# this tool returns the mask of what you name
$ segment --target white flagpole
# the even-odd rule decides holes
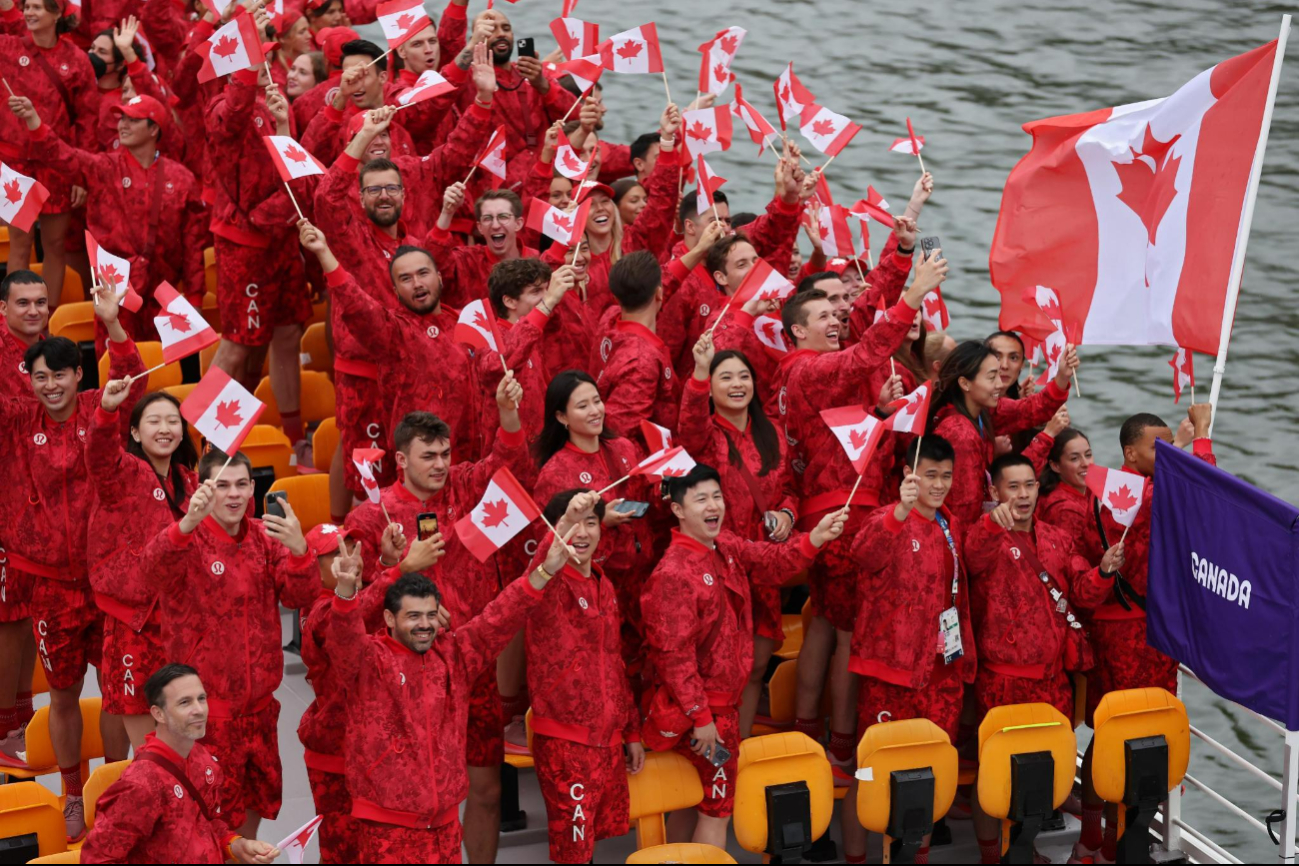
[[[1209,431],[1211,437],[1226,361],[1229,342],[1239,294],[1245,256],[1254,210],[1285,50],[1291,25],[1291,16],[1287,14],[1283,16],[1261,129],[1251,169],[1236,249],[1233,258],[1223,313],[1218,354],[1215,363],[1210,398],[1212,412]]]

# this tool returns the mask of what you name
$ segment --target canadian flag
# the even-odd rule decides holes
[[[455,340],[465,344],[476,350],[488,350],[500,352],[504,342],[500,337],[496,320],[487,300],[479,298],[466,305],[460,312],[455,329],[454,336]]]
[[[720,187],[726,183],[726,179],[714,174],[708,166],[702,153],[697,160],[698,167],[697,172],[698,185],[697,200],[697,212],[702,215],[714,206],[714,194]]]
[[[929,331],[946,331],[950,325],[950,316],[939,287],[934,290],[926,294],[922,300],[921,310],[923,319]]]
[[[663,452],[672,447],[672,434],[669,429],[656,424],[648,420],[641,420],[641,431],[651,454],[657,454]]]
[[[164,363],[171,363],[198,352],[204,348],[219,341],[220,337],[198,311],[165,280],[155,289],[154,298],[162,310],[153,320],[161,342],[161,349]]]
[[[619,33],[602,43],[599,47],[604,67],[618,73],[660,73],[664,71],[659,40],[655,24],[651,22],[630,30]]]
[[[381,461],[385,454],[384,449],[374,448],[354,448],[351,457],[361,479],[362,485],[370,502],[377,504],[380,500],[381,492],[377,478],[377,474],[380,470]]]
[[[885,427],[897,433],[911,433],[922,436],[926,427],[930,402],[932,393],[929,382],[924,382],[904,397],[892,403],[888,407],[894,411],[884,422]]]
[[[759,145],[759,156],[763,153],[771,140],[780,137],[774,127],[743,97],[741,85],[736,81],[736,92],[730,107],[733,115],[741,119],[748,131],[752,140]]]
[[[275,846],[283,853],[288,854],[290,864],[302,864],[305,850],[316,833],[323,819],[321,816],[316,816]]]
[[[821,251],[829,258],[840,256],[853,259],[857,255],[850,225],[848,221],[849,211],[841,205],[832,205],[821,208],[818,216]]]
[[[894,218],[890,210],[888,202],[872,187],[868,185],[867,196],[853,205],[852,210],[858,213],[864,213],[873,219],[887,226],[891,229],[894,225]]]
[[[445,79],[441,74],[432,69],[427,69],[418,77],[413,85],[398,95],[397,100],[400,105],[405,106],[431,99],[443,94],[454,91],[456,87]]]
[[[324,174],[327,168],[290,136],[271,135],[262,137],[283,181],[287,182],[302,177]]]
[[[819,105],[813,104],[805,107],[800,117],[800,131],[807,140],[822,153],[832,157],[838,155],[843,149],[862,128],[845,117]]]
[[[431,21],[425,11],[423,0],[389,0],[389,2],[379,3],[376,8],[376,12],[380,26],[391,50],[395,50],[417,33],[431,25]]]
[[[1105,507],[1109,509],[1116,522],[1125,527],[1132,527],[1142,503],[1145,480],[1143,476],[1120,469],[1110,469],[1094,464],[1088,470],[1086,481],[1087,487]]]
[[[747,30],[734,26],[718,32],[715,37],[699,47],[702,57],[698,87],[699,93],[712,93],[720,99],[731,82],[735,80],[735,75],[729,70]]]
[[[240,446],[266,407],[239,383],[218,367],[212,365],[180,407],[184,418],[215,447],[228,455],[233,454]]]
[[[745,275],[730,303],[734,306],[741,308],[754,298],[783,301],[795,292],[795,285],[768,264],[765,259],[759,258]]]
[[[539,232],[566,246],[573,246],[575,239],[580,239],[584,231],[591,203],[589,198],[582,201],[575,211],[567,212],[552,206],[546,201],[534,198],[530,204],[526,224],[528,228]]]
[[[503,467],[492,476],[479,503],[455,524],[457,534],[464,545],[480,562],[484,562],[540,516],[541,510],[508,469]]]
[[[5,164],[0,163],[0,220],[25,232],[29,232],[50,193],[44,186],[33,179],[17,172]]]
[[[805,107],[814,104],[816,97],[804,87],[794,73],[792,61],[790,62],[785,71],[781,73],[774,85],[779,117],[782,129],[788,129],[788,119],[801,117]]]
[[[1193,388],[1195,384],[1193,361],[1193,353],[1179,346],[1174,356],[1169,362],[1174,371],[1173,387],[1175,398],[1175,403],[1179,402],[1184,388],[1189,387]]]
[[[630,474],[633,476],[646,475],[663,478],[684,476],[694,468],[696,463],[682,446],[675,446],[651,455],[637,465]]]
[[[715,107],[682,112],[682,119],[686,148],[692,160],[703,154],[730,149],[732,138],[732,127],[730,109],[724,105]]]
[[[588,176],[591,166],[590,162],[583,161],[562,129],[558,131],[558,141],[554,157],[554,169],[570,180],[580,182]]]
[[[1068,321],[1081,323],[1089,344],[1172,344],[1211,354],[1217,354],[1231,265],[1245,244],[1240,230],[1249,178],[1262,125],[1276,49],[1275,41],[1202,72],[1170,97],[1025,124],[1034,145],[1008,177],[990,255],[991,279],[1002,295],[1001,326],[1011,330],[1031,321],[1033,310],[1024,303],[1019,286],[1046,283],[1058,292]]]
[[[502,180],[506,177],[507,168],[505,156],[505,150],[507,142],[504,126],[498,126],[485,146],[476,161],[477,165]]]
[[[85,242],[91,271],[99,284],[114,290],[122,307],[136,313],[141,309],[143,298],[130,287],[131,266],[129,261],[113,254],[102,248],[88,229],[85,233]]]
[[[597,24],[587,22],[565,15],[550,22],[550,29],[566,59],[571,60],[577,57],[585,57],[599,52],[599,28]]]
[[[204,59],[196,78],[202,83],[262,64],[265,59],[261,40],[252,17],[243,7],[239,7],[234,16],[228,23],[220,27],[203,43],[199,44],[195,50]]]
[[[561,16],[566,17],[571,16],[578,3],[578,0],[563,0],[562,7]]]
[[[854,248],[854,257],[859,258],[868,255],[870,249],[869,222],[870,214],[866,211],[858,208],[864,202],[860,201],[847,211],[846,216],[854,221],[859,229],[858,233],[852,236]]]
[[[859,475],[864,473],[885,430],[885,425],[869,411],[858,405],[820,411],[822,418],[843,447],[854,469]]]
[[[908,137],[895,139],[890,146],[889,151],[911,155],[918,155],[923,148],[925,141],[924,137],[915,135],[911,119],[907,116],[906,121]]]
[[[772,315],[765,315],[754,318],[753,329],[755,334],[769,352],[777,356],[783,356],[789,352],[790,348],[784,335],[783,322],[779,317]]]
[[[579,56],[556,66],[556,73],[561,77],[565,74],[571,76],[581,92],[585,95],[595,85],[604,70],[599,53],[585,56]]]

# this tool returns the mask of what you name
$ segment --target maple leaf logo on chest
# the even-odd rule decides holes
[[[22,199],[20,183],[16,179],[4,184],[4,193],[7,201],[11,203],[17,203]]]
[[[215,421],[223,427],[234,428],[239,426],[244,422],[240,413],[240,403],[236,400],[226,401],[219,404],[215,413]]]
[[[640,53],[643,46],[641,42],[631,40],[621,44],[617,50],[618,56],[628,60],[637,57]]]
[[[213,54],[224,59],[229,59],[235,54],[239,46],[239,41],[227,35],[223,35],[212,48]]]
[[[1174,182],[1182,159],[1170,153],[1173,146],[1180,138],[1180,133],[1165,142],[1157,140],[1147,124],[1140,150],[1130,149],[1131,159],[1128,163],[1113,162],[1122,186],[1117,198],[1140,217],[1147,230],[1149,244],[1155,243],[1159,226],[1177,192]]]
[[[1107,498],[1108,504],[1114,509],[1118,511],[1128,511],[1137,504],[1137,500],[1133,495],[1127,485],[1123,485],[1117,490],[1111,492]]]
[[[487,528],[492,528],[500,526],[505,523],[509,516],[510,512],[508,503],[504,500],[498,500],[493,502],[488,502],[484,504],[483,516],[483,526]]]

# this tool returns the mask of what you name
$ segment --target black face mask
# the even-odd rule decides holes
[[[103,59],[94,53],[89,53],[88,56],[97,80],[102,78],[108,72],[107,65]]]

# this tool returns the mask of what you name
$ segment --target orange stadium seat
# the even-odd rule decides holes
[[[268,467],[273,469],[276,478],[281,479],[298,476],[291,462],[293,455],[292,444],[278,427],[260,423],[253,427],[240,449],[250,460],[254,468]]]
[[[183,377],[179,362],[173,362],[149,373],[147,391],[155,391],[182,384]],[[135,344],[147,371],[163,363],[161,342],[148,341]],[[109,354],[107,350],[99,359],[99,381],[105,384],[108,380],[110,365]]]
[[[317,525],[330,522],[328,474],[314,474],[284,477],[280,477],[271,485],[270,491],[287,491],[290,505],[299,520],[304,533]]]
[[[103,764],[96,768],[85,782],[83,787],[84,811],[85,821],[88,829],[93,828],[97,801],[108,788],[118,780],[132,761],[125,760]]]
[[[703,790],[699,775],[688,759],[673,751],[647,752],[644,767],[640,773],[628,777],[629,793],[629,818],[636,830],[638,850],[666,844],[665,814],[672,811],[693,808],[703,800]],[[662,859],[650,862],[670,862]]]
[[[42,857],[57,855],[66,851],[66,827],[58,798],[41,784],[29,781],[15,784],[0,785],[0,838],[36,833],[38,840],[38,849]]]
[[[313,323],[307,327],[301,341],[301,364],[303,369],[322,373],[328,375],[333,375],[333,354],[326,337],[326,326],[322,323]]]
[[[88,300],[81,277],[78,273],[69,266],[65,266],[64,282],[59,304],[80,302]],[[36,262],[30,265],[29,269],[43,277],[43,263]]]
[[[59,772],[55,757],[49,729],[49,706],[37,710],[26,730],[27,759],[31,769],[26,770],[4,767],[0,769],[4,775],[21,779],[30,779]],[[83,723],[83,730],[81,742],[81,770],[83,779],[89,779],[89,763],[91,759],[104,757],[104,747],[99,726],[101,711],[101,697],[81,698],[80,706]]]
[[[50,333],[54,336],[62,336],[79,343],[92,343],[95,338],[95,324],[94,303],[89,301],[60,304],[51,314],[49,322]]]
[[[219,334],[222,330],[222,321],[215,294],[210,290],[205,293],[202,301],[201,314],[213,329]]]
[[[313,464],[316,469],[322,472],[328,472],[335,453],[340,443],[340,434],[337,428],[335,417],[330,417],[321,422],[312,437]]]
[[[321,422],[325,419],[335,415],[335,387],[325,374],[304,369],[301,374],[300,410],[303,422],[308,425]],[[280,426],[281,418],[269,377],[265,377],[258,383],[253,395],[267,405],[259,421],[264,424]]]

